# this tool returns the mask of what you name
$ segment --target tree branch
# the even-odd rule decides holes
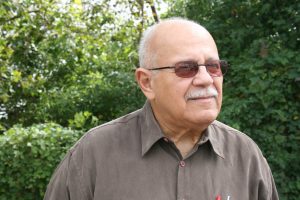
[[[150,6],[152,11],[152,15],[156,23],[157,23],[161,20],[159,20],[159,16],[158,16],[156,8],[154,4],[154,1],[152,0],[148,0],[146,1]]]
[[[5,22],[9,22],[19,18],[23,16],[22,14],[19,14],[15,16],[8,19],[2,18],[0,18],[0,23],[3,24]],[[28,14],[33,13],[37,13],[41,11],[37,10],[31,10],[33,11],[28,11]]]

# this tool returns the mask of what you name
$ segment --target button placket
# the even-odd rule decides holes
[[[186,200],[188,199],[187,195],[188,191],[186,191],[187,187],[188,187],[187,182],[189,180],[187,176],[188,176],[187,169],[187,165],[186,160],[180,160],[178,164],[178,170],[177,187],[177,199],[180,200]]]

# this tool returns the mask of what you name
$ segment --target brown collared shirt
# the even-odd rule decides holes
[[[246,135],[217,121],[213,122],[207,129],[199,142],[189,154],[183,158],[173,142],[165,138],[153,115],[150,103],[146,102],[145,106],[140,110],[95,128],[84,135],[67,154],[56,170],[48,186],[44,200],[154,200],[277,200],[278,196],[271,172],[266,160],[255,143]]]

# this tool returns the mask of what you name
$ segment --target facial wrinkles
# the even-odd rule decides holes
[[[190,100],[198,98],[216,97],[218,96],[218,93],[215,87],[211,86],[203,88],[199,88],[189,91],[185,96],[185,100]]]

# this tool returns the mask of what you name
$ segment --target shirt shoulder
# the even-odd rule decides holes
[[[258,160],[261,162],[266,162],[264,157],[260,149],[253,139],[244,133],[227,125],[223,123],[218,121],[214,121],[210,126],[213,137],[218,145],[220,150],[223,152],[224,156],[233,159],[237,156],[243,159],[247,159],[252,158],[250,159]]]
[[[119,132],[119,128],[127,128],[127,127],[131,128],[135,127],[141,113],[141,110],[138,110],[133,112],[116,119],[93,128],[86,133],[89,135],[93,135],[101,133],[108,131],[110,133],[115,132]]]
[[[236,136],[241,138],[242,139],[249,140],[253,142],[253,141],[249,136],[242,132],[221,122],[216,120],[210,125],[216,128],[215,129],[222,131],[225,131],[226,133],[233,134],[229,136]]]
[[[94,195],[91,193],[96,183],[96,178],[95,174],[98,174],[98,164],[104,164],[103,168],[114,165],[116,161],[121,159],[126,155],[130,155],[130,152],[141,152],[140,148],[139,127],[138,125],[140,120],[140,112],[139,110],[117,119],[96,127],[90,130],[83,135],[69,151],[55,174],[63,173],[66,174],[66,180],[61,184],[67,185],[72,192],[78,196],[85,197],[79,199],[89,199]],[[52,181],[53,183],[57,180],[61,179],[57,178]],[[84,169],[90,169],[88,170],[82,170]]]
[[[130,138],[129,136],[138,132],[139,126],[139,121],[141,110],[136,111],[128,114],[116,119],[98,126],[91,129],[85,133],[71,149],[71,151],[74,151],[81,145],[94,147],[92,146],[105,146],[109,143],[111,145],[119,140],[125,139],[126,140]]]

